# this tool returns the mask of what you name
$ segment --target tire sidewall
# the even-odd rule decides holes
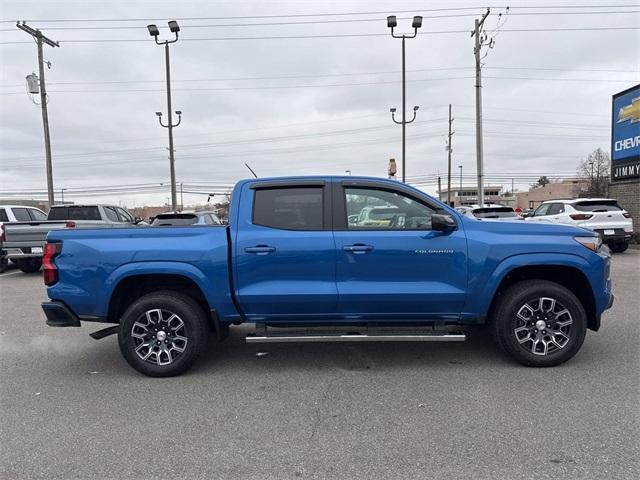
[[[528,283],[510,291],[505,292],[506,297],[499,308],[495,320],[495,330],[500,344],[504,350],[521,363],[528,366],[537,366],[541,367],[554,366],[565,362],[575,355],[582,345],[585,339],[587,327],[586,314],[582,305],[572,292],[557,284],[545,281]],[[517,340],[514,331],[517,325],[517,313],[524,304],[538,299],[542,297],[554,298],[569,310],[573,321],[570,332],[570,339],[564,347],[550,354],[544,355],[536,355],[522,347]]]
[[[126,311],[122,317],[118,333],[118,341],[121,352],[127,362],[136,370],[148,376],[163,377],[179,375],[189,368],[203,351],[207,338],[207,331],[206,320],[200,307],[187,296],[176,294],[155,294],[147,295],[134,302]],[[184,323],[185,334],[188,338],[186,349],[171,364],[163,366],[147,362],[140,358],[135,351],[135,342],[131,334],[133,325],[147,310],[160,309],[177,314]]]

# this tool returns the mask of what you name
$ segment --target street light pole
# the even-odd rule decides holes
[[[159,30],[157,26],[153,24],[147,26],[150,35],[153,36],[157,45],[164,45],[165,49],[165,59],[166,81],[168,119],[167,125],[162,123],[162,112],[156,112],[161,126],[168,129],[169,139],[170,178],[171,186],[171,210],[177,211],[177,192],[175,174],[175,164],[173,134],[173,128],[179,126],[182,112],[178,111],[174,112],[178,115],[178,122],[174,125],[172,119],[173,110],[172,112],[170,69],[170,63],[169,44],[174,43],[178,41],[178,33],[180,29],[176,21],[169,21],[168,24],[171,32],[175,34],[175,38],[172,40],[158,41]]]
[[[413,118],[409,121],[406,120],[406,91],[405,42],[406,38],[415,38],[417,35],[417,31],[422,25],[422,16],[414,16],[412,26],[415,29],[413,35],[394,35],[394,29],[397,25],[397,20],[396,16],[387,16],[387,24],[391,31],[392,38],[402,38],[402,121],[396,121],[395,116],[395,108],[390,109],[394,123],[402,125],[402,181],[406,182],[406,125],[413,122],[416,117],[418,106],[414,106],[413,111]]]
[[[463,167],[464,166],[460,165],[458,167],[460,171],[460,181],[459,196],[461,196],[462,188],[462,171]]]

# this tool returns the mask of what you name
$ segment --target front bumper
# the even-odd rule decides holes
[[[53,327],[81,327],[80,319],[66,305],[61,302],[55,301],[50,302],[43,302],[41,305],[47,319],[46,324]]]

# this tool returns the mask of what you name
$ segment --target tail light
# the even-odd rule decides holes
[[[58,280],[58,269],[54,261],[55,257],[62,251],[62,243],[50,243],[46,242],[44,246],[42,263],[43,269],[43,276],[45,285],[49,286],[55,284]]]
[[[631,214],[630,214],[627,212],[623,212],[623,216],[626,218],[632,218]]]
[[[5,231],[4,229],[4,225],[2,224],[0,224],[0,241],[6,241]]]
[[[587,220],[593,217],[593,214],[570,214],[570,218],[571,218],[574,220]]]
[[[67,221],[65,225],[66,228],[75,228],[76,226],[76,222],[72,221]]]

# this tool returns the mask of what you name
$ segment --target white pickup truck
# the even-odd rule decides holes
[[[4,224],[0,234],[0,240],[6,258],[16,263],[19,269],[26,273],[36,272],[41,268],[43,248],[47,235],[50,231],[68,228],[100,228],[129,227],[137,224],[142,220],[133,217],[123,208],[111,205],[56,205],[51,208],[45,218],[32,219]]]

